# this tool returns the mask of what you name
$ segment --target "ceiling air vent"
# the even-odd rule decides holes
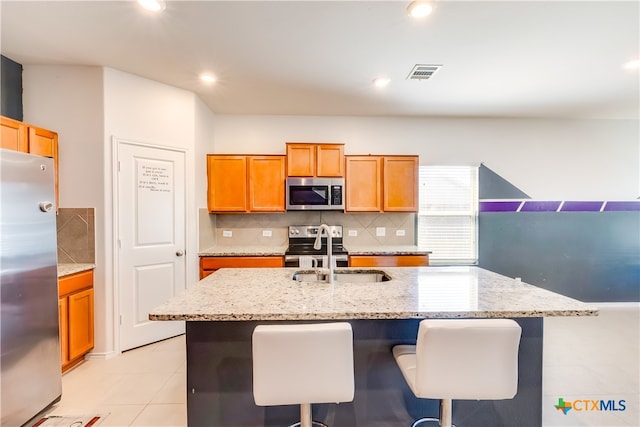
[[[432,77],[443,65],[432,65],[416,64],[407,77],[407,79],[412,80],[426,80]]]

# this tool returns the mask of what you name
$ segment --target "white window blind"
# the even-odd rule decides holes
[[[429,259],[435,264],[475,264],[477,260],[478,166],[420,166],[419,173],[418,245],[432,251]]]

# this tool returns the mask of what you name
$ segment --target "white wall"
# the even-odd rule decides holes
[[[196,126],[204,114],[200,100],[193,93],[106,67],[104,74],[104,97],[105,101],[104,130],[104,155],[106,167],[104,180],[107,197],[105,201],[106,211],[111,215],[113,207],[112,198],[113,189],[112,162],[113,138],[122,139],[159,146],[184,149],[186,153],[186,182],[187,254],[197,254],[197,214],[194,189],[195,177],[194,171],[196,142],[196,127],[202,134],[201,125]],[[187,285],[198,281],[197,257],[187,256]],[[106,319],[113,325],[113,316],[117,311],[117,300],[110,303],[106,300]],[[115,254],[111,246],[108,246],[106,261],[108,271],[112,271]],[[107,336],[111,335],[117,337],[117,330],[112,333],[107,329]],[[107,227],[109,236],[113,234],[110,223]]]
[[[24,121],[39,126],[57,131],[59,137],[60,203],[61,207],[101,207],[102,199],[102,157],[101,153],[103,128],[102,68],[98,67],[26,65],[23,72],[24,88],[23,95]]]
[[[206,155],[209,153],[214,153],[214,136],[216,121],[216,117],[200,99],[196,97],[195,136],[195,142],[196,146],[195,153],[195,162],[194,166],[196,183],[195,193],[196,207],[207,207],[206,182],[207,178],[206,165]]]
[[[109,264],[105,261],[109,255],[106,250],[111,241],[111,236],[106,233],[111,221],[110,211],[106,209],[105,202],[108,198],[104,186],[105,167],[104,150],[103,68],[99,67],[71,66],[49,66],[25,65],[23,73],[23,87],[24,121],[58,132],[59,141],[59,178],[60,206],[72,208],[95,208],[95,246],[96,268],[94,272],[95,310],[95,351],[108,353],[113,350],[113,340],[111,312],[113,308],[111,300],[112,290],[111,272],[106,269]]]
[[[286,141],[345,142],[345,154],[420,154],[421,164],[474,164],[483,163],[536,200],[619,200],[636,199],[640,194],[640,164],[639,121],[626,120],[484,119],[338,117],[216,115],[215,153],[284,153]]]
[[[200,148],[213,139],[213,114],[193,93],[108,68],[72,66],[25,66],[23,76],[25,121],[59,132],[60,195],[61,207],[95,207],[96,216],[95,324],[95,342],[94,355],[108,355],[117,350],[117,333],[114,320],[118,309],[113,274],[113,253],[112,137],[186,150],[187,167],[187,254],[197,254],[197,220],[195,182],[196,172],[200,175],[199,180],[205,180],[206,174],[202,152],[198,151],[198,163],[195,158],[196,139]],[[197,256],[187,256],[187,284],[196,283],[198,276]],[[191,167],[200,162],[200,168]],[[197,196],[206,199],[206,195]]]

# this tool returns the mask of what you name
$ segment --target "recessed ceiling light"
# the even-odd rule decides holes
[[[216,77],[213,75],[208,73],[204,73],[199,76],[199,77],[202,82],[210,84],[215,82],[216,81]]]
[[[640,59],[634,59],[636,60],[631,60],[623,64],[623,68],[626,69],[639,69],[640,67]]]
[[[423,18],[427,16],[432,13],[433,7],[430,2],[424,1],[419,1],[417,0],[410,3],[407,9],[409,15],[413,18]]]
[[[166,6],[166,4],[164,0],[137,0],[141,7],[142,7],[147,10],[155,12],[159,12],[165,10]]]
[[[390,82],[390,79],[385,77],[379,77],[374,79],[373,80],[373,84],[377,87],[383,87],[387,86]]]

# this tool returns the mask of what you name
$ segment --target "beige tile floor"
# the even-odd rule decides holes
[[[90,359],[63,375],[62,382],[63,391],[61,401],[52,408],[47,415],[84,415],[103,414],[107,415],[99,427],[120,427],[131,426],[158,427],[162,426],[181,427],[187,425],[186,408],[186,370],[185,339],[184,335],[126,352],[114,358],[106,360]]]
[[[623,306],[601,305],[599,317],[579,318],[545,318],[543,389],[543,427],[575,427],[579,426],[602,427],[640,427],[640,383],[640,306]],[[560,397],[569,402],[577,400],[625,400],[626,409],[622,411],[583,411],[571,410],[565,415],[554,407]],[[580,404],[578,408],[582,408],[585,404]]]
[[[640,324],[639,307],[625,309],[604,307],[599,317],[587,318],[545,318],[543,393],[543,427],[619,427],[640,426],[639,405]],[[186,408],[185,338],[181,336],[127,352],[110,360],[89,360],[63,376],[63,399],[48,412],[55,415],[108,414],[100,427],[118,427],[133,426],[156,427],[165,426],[182,427],[187,425]],[[565,415],[553,407],[561,396],[566,400],[626,400],[626,411],[570,411]]]

